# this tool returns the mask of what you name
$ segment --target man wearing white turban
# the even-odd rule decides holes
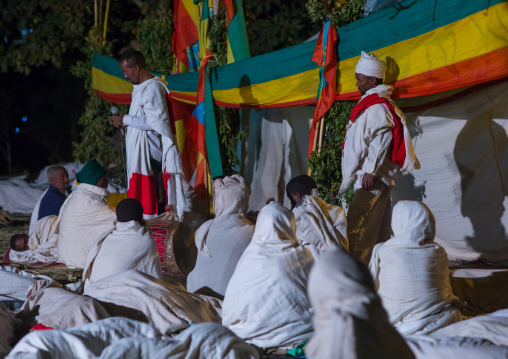
[[[237,174],[214,181],[214,191],[213,206],[215,218],[206,222],[197,230],[195,242],[199,252],[195,267],[188,277],[187,282],[188,291],[223,298],[230,279],[236,267],[238,261],[249,244],[254,233],[254,226],[245,216],[248,208],[249,190],[244,178]]]
[[[368,264],[374,244],[388,240],[391,234],[391,203],[390,192],[397,179],[396,170],[398,166],[403,173],[421,167],[415,155],[410,136],[406,126],[405,116],[390,98],[393,86],[382,84],[386,65],[373,54],[366,54],[363,50],[355,70],[356,84],[362,96],[360,101],[352,110],[342,153],[342,173],[343,179],[339,192],[341,196],[354,181],[355,194],[347,215],[347,229],[350,253]]]

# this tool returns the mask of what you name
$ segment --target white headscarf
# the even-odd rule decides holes
[[[339,249],[323,254],[312,270],[309,278],[308,291],[309,298],[314,308],[314,314],[313,321],[315,334],[308,344],[306,350],[307,358],[346,358],[350,359],[385,358],[415,358],[402,337],[390,324],[387,316],[375,291],[373,282],[367,269],[364,265],[349,255],[344,250]]]
[[[299,245],[295,235],[296,223],[293,213],[279,204],[273,202],[262,208],[259,214],[254,235],[251,242],[240,259],[226,291],[222,309],[222,323],[240,337],[250,343],[263,348],[287,347],[306,342],[312,334],[311,309],[305,290],[309,271],[314,259],[308,250]]]
[[[198,249],[202,254],[208,257],[212,257],[210,251],[206,244],[206,240],[210,230],[215,220],[222,216],[235,215],[243,217],[247,211],[250,192],[245,180],[241,175],[234,174],[234,175],[220,179],[216,179],[213,184],[214,188],[213,208],[216,218],[202,224],[196,233],[195,242]]]
[[[400,201],[394,207],[392,215],[392,229],[395,236],[384,243],[375,246],[369,266],[379,295],[388,314],[391,322],[401,333],[406,335],[417,334],[428,334],[446,325],[453,323],[462,318],[460,312],[456,309],[439,312],[458,299],[453,294],[449,280],[448,259],[445,250],[434,242],[435,232],[435,220],[433,215],[423,203],[415,201]]]
[[[386,66],[384,62],[378,59],[375,53],[371,54],[367,54],[367,53],[361,50],[361,56],[357,64],[355,69],[355,73],[357,73],[378,78],[383,79],[385,75],[385,70]]]

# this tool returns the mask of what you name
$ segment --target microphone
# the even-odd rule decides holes
[[[119,111],[117,107],[115,106],[114,105],[111,109],[111,113],[114,117],[115,116],[119,114]]]

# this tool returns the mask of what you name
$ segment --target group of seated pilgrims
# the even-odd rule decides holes
[[[298,352],[310,358],[508,358],[508,314],[502,311],[466,320],[461,314],[464,304],[453,294],[449,279],[448,260],[445,250],[435,242],[435,219],[428,207],[417,201],[400,201],[393,207],[392,238],[375,246],[369,263],[363,263],[349,255],[345,211],[340,207],[328,204],[319,197],[313,179],[305,175],[296,177],[287,184],[286,190],[292,206],[290,210],[273,201],[261,209],[254,224],[247,217],[249,189],[245,180],[238,174],[213,181],[213,217],[195,231],[183,231],[195,246],[194,260],[183,281],[165,270],[151,228],[143,218],[143,207],[134,199],[125,199],[116,206],[116,215],[107,205],[106,170],[93,159],[76,175],[77,187],[65,200],[64,192],[66,172],[60,168],[52,169],[48,176],[65,177],[58,182],[50,178],[51,185],[38,206],[38,218],[29,235],[14,236],[11,242],[13,258],[27,251],[57,257],[70,268],[83,268],[83,285],[72,291],[53,282],[31,288],[22,310],[13,317],[0,302],[0,352],[10,358],[68,357],[79,358],[259,358],[271,350]],[[61,206],[56,212],[50,208],[55,203]],[[173,248],[172,255],[184,256]]]

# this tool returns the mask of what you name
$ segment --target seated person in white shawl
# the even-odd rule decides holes
[[[222,310],[222,324],[247,342],[262,348],[287,348],[307,341],[312,336],[311,309],[306,293],[306,286],[308,274],[314,261],[310,252],[299,244],[295,235],[296,223],[293,213],[279,204],[272,202],[264,207],[259,213],[253,238],[240,259],[227,288]]]
[[[199,252],[196,265],[187,280],[187,287],[189,291],[223,298],[229,281],[242,254],[249,244],[254,233],[254,225],[244,216],[248,208],[249,190],[246,182],[241,176],[236,175],[214,180],[214,190],[213,209],[216,217],[204,223],[196,232],[196,245]]]
[[[58,216],[60,209],[66,198],[65,192],[69,189],[69,183],[68,172],[63,166],[52,166],[47,171],[47,175],[50,186],[42,197],[39,206],[37,220],[50,215],[54,215]]]
[[[324,254],[312,269],[307,287],[310,300],[314,310],[314,335],[304,350],[308,359],[336,358],[359,359],[447,359],[451,358],[472,359],[489,359],[508,358],[508,348],[483,339],[470,337],[446,337],[436,338],[426,335],[402,336],[392,326],[375,290],[373,281],[365,265],[341,250],[336,250]]]
[[[22,233],[13,235],[10,243],[11,249],[9,252],[9,260],[16,262],[28,262],[32,263],[41,262],[60,262],[57,252],[57,246],[58,236],[57,232],[58,224],[58,217],[54,215],[49,215],[35,222],[35,224],[31,234]]]
[[[121,201],[116,208],[117,220],[116,226],[109,231],[105,233],[95,241],[88,254],[86,263],[83,274],[83,278],[86,287],[89,284],[118,273],[133,269],[147,274],[158,279],[162,279],[162,271],[161,264],[155,243],[150,230],[143,219],[143,207],[137,200],[128,198]]]
[[[460,310],[461,302],[453,294],[449,279],[448,260],[445,250],[434,241],[435,235],[435,220],[433,215],[424,204],[414,201],[400,201],[393,207],[392,228],[394,235],[389,241],[375,245],[370,263],[370,268],[378,293],[389,316],[390,322],[403,334],[428,334],[442,327],[461,320],[462,316]]]
[[[57,247],[58,254],[61,260],[69,267],[84,268],[88,253],[94,241],[103,233],[113,227],[116,219],[115,213],[108,207],[107,202],[109,194],[107,190],[108,180],[105,175],[107,171],[94,159],[85,164],[82,170],[76,174],[76,182],[78,186],[67,199],[61,209],[59,217],[59,235]]]
[[[347,231],[347,227],[345,211],[341,207],[328,204],[319,197],[317,193],[317,186],[314,180],[310,176],[304,175],[300,175],[289,181],[286,187],[287,195],[291,202],[293,214],[295,215],[297,228],[296,235],[300,244],[309,250],[315,258],[321,254],[338,246],[348,250]]]

